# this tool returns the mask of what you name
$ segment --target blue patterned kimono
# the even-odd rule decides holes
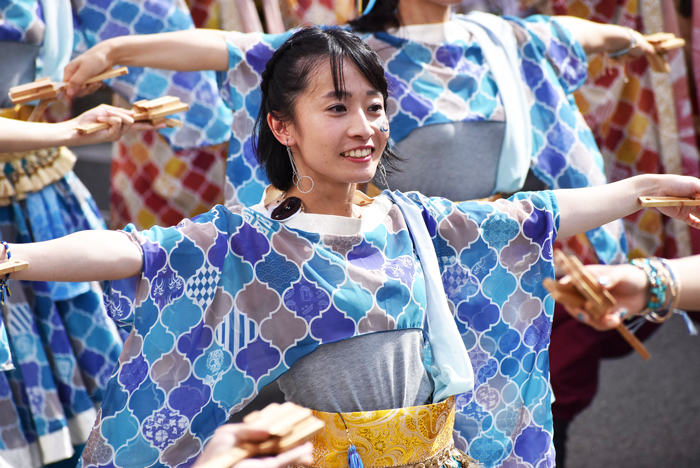
[[[134,326],[110,382],[100,414],[83,453],[82,467],[162,467],[189,466],[217,427],[248,404],[264,386],[274,381],[300,359],[321,345],[368,333],[424,327],[426,298],[424,275],[401,211],[385,196],[378,196],[359,219],[301,213],[283,223],[269,219],[263,208],[221,207],[174,227],[138,232],[127,226],[126,232],[143,250],[143,274],[111,283],[104,296],[112,318]],[[486,466],[518,462],[527,468],[553,465],[547,351],[553,302],[541,285],[542,278],[553,275],[552,246],[558,228],[558,205],[552,192],[525,193],[493,203],[465,202],[457,204],[444,199],[426,197],[414,192],[407,196],[421,210],[439,262],[442,280],[457,326],[471,358],[475,376],[475,390],[457,397],[460,426],[455,435],[457,443]],[[324,231],[313,228],[323,219]]]

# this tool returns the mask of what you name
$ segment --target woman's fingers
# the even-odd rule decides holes
[[[80,86],[78,87],[73,95],[67,94],[70,96],[81,97],[92,94],[102,87],[102,82],[95,82],[97,83],[92,83],[88,85]]]
[[[625,264],[612,266],[606,265],[586,265],[587,270],[595,277],[599,284],[611,294],[616,301],[616,305],[600,315],[594,313],[595,307],[592,302],[587,301],[580,307],[564,306],[567,312],[574,318],[600,331],[606,331],[616,328],[629,313],[630,307],[635,311],[640,310],[644,304],[646,279],[642,271],[631,265]],[[567,287],[573,287],[570,277],[565,276],[560,282],[562,288]]]
[[[235,468],[285,468],[290,465],[310,465],[313,461],[312,453],[313,447],[308,441],[307,443],[273,457],[250,459],[245,460],[235,465]]]
[[[132,125],[126,132],[136,132],[152,130],[158,130],[166,128],[166,124],[164,123],[156,125],[155,126],[148,122],[142,122],[137,122]]]
[[[111,66],[106,58],[104,47],[98,44],[73,60],[67,64],[64,70],[64,80],[67,84],[66,89],[67,96],[72,97],[78,95],[88,94],[95,91],[101,83],[92,84],[84,87],[85,81],[99,74],[108,70]]]

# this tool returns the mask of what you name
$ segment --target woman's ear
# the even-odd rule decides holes
[[[293,131],[290,131],[289,125],[285,123],[274,117],[272,113],[267,113],[267,122],[272,132],[277,140],[282,144],[288,146],[295,144],[295,140],[293,136]]]

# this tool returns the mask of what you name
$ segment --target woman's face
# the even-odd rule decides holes
[[[294,111],[295,123],[289,126],[289,145],[292,149],[300,176],[310,176],[316,186],[363,183],[372,179],[389,137],[389,128],[381,92],[373,87],[349,60],[345,60],[343,68],[346,94],[338,99],[335,94],[329,61],[321,61],[312,73],[308,88],[297,100]]]

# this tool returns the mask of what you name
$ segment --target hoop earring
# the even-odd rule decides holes
[[[304,194],[308,193],[313,190],[314,186],[314,182],[312,178],[308,176],[301,176],[298,171],[292,155],[291,148],[287,145],[285,145],[289,157],[292,170],[292,181],[299,191]],[[302,179],[307,179],[311,181],[311,188],[305,191],[302,186]]]
[[[391,190],[388,183],[386,170],[380,159],[377,168],[380,178],[380,183],[381,181],[384,185],[386,190]]]

